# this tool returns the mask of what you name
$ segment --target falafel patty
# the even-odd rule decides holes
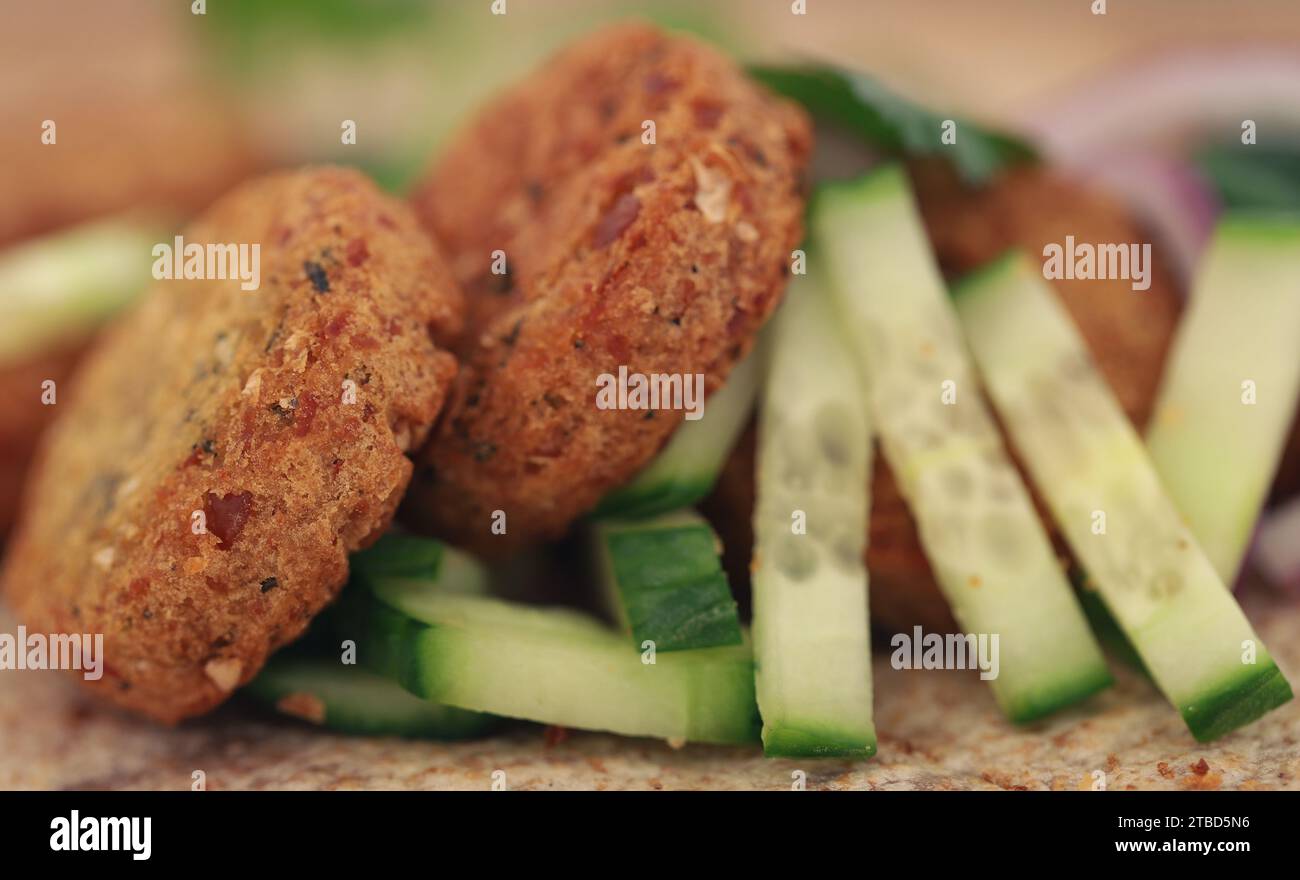
[[[6,108],[0,114],[0,182],[0,246],[7,246],[112,213],[137,208],[167,216],[187,216],[206,207],[216,197],[264,164],[244,134],[235,111],[215,96],[195,88],[178,85],[148,96],[88,95],[82,91]],[[40,404],[40,382],[50,378],[61,386],[92,340],[88,334],[15,361],[0,361],[0,389],[11,404],[0,410],[0,539],[5,536],[17,515],[23,483],[38,439],[58,409]],[[32,134],[49,115],[58,120],[58,143],[46,144]]]
[[[386,197],[357,172],[326,168],[272,175],[244,185],[217,202],[183,234],[187,243],[259,244],[261,288],[245,292],[239,279],[162,281],[116,324],[80,366],[60,417],[43,441],[2,583],[21,620],[33,631],[104,634],[104,675],[87,685],[114,702],[168,723],[208,710],[256,673],[272,650],[296,637],[347,579],[347,553],[368,544],[389,522],[413,469],[405,454],[425,439],[455,372],[455,359],[432,341],[457,331],[462,303],[450,275],[407,207]]]
[[[423,454],[403,512],[416,527],[487,553],[562,534],[572,521],[647,465],[682,421],[680,412],[598,410],[594,396],[601,373],[704,374],[706,394],[721,386],[783,294],[792,255],[802,235],[803,174],[811,148],[810,127],[802,110],[754,85],[727,57],[693,40],[636,24],[606,29],[568,48],[529,79],[488,105],[450,147],[412,197],[428,230],[443,243],[468,297],[469,331],[459,350],[463,366],[448,412]],[[506,514],[506,534],[492,534],[494,510]],[[504,259],[508,274],[492,273],[496,252]]]
[[[0,412],[0,542],[5,538],[18,516],[23,486],[29,472],[40,436],[55,417],[58,407],[45,405],[42,401],[43,383],[48,380],[55,383],[55,388],[64,388],[89,347],[89,341],[83,338],[63,343],[15,362],[0,365],[0,400],[6,401],[6,405]]]

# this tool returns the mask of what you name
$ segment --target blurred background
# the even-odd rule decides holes
[[[97,327],[147,283],[147,263],[122,257],[176,233],[188,218],[240,180],[267,168],[324,160],[359,165],[396,193],[408,186],[473,108],[571,38],[612,20],[640,16],[720,44],[745,62],[828,61],[866,72],[890,90],[928,108],[1019,134],[1039,146],[1055,168],[1117,197],[1170,248],[1179,277],[1184,279],[1221,206],[1244,202],[1300,207],[1300,7],[1292,0],[1110,0],[1100,16],[1094,0],[806,0],[806,14],[795,15],[788,0],[504,0],[506,15],[493,14],[493,0],[169,0],[54,0],[42,4],[7,1],[0,8],[0,397],[0,534],[8,527],[33,443],[52,409],[40,401],[40,382],[66,379]],[[1238,141],[1243,118],[1257,122],[1260,144],[1246,158]],[[342,143],[344,121],[355,122],[355,143]]]
[[[792,15],[790,0],[507,0],[507,15],[492,15],[490,0],[207,0],[205,15],[193,15],[188,0],[57,0],[47,3],[4,3],[0,43],[0,102],[8,155],[46,118],[85,114],[89,124],[81,130],[102,149],[121,139],[195,168],[219,161],[221,147],[252,146],[270,161],[360,160],[382,167],[393,184],[418,167],[465,113],[498,87],[516,78],[565,41],[610,20],[636,15],[697,33],[748,60],[809,56],[863,68],[912,98],[987,121],[1019,126],[1028,115],[1108,79],[1115,98],[1155,63],[1178,55],[1287,54],[1294,64],[1300,56],[1300,6],[1289,0],[1151,0],[1109,3],[1106,15],[1093,15],[1090,0],[807,0],[807,15]],[[343,118],[358,122],[357,149],[343,148],[338,137]],[[207,100],[227,100],[238,117],[214,117]],[[153,145],[184,130],[193,137]],[[151,123],[149,108],[173,121]],[[30,186],[59,184],[29,179]]]

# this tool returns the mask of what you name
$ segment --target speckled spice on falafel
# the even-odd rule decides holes
[[[454,358],[433,343],[459,330],[461,302],[456,286],[407,207],[380,194],[362,175],[341,169],[316,169],[263,177],[224,197],[184,233],[186,241],[261,244],[261,288],[245,293],[237,280],[162,281],[108,333],[81,366],[60,418],[43,442],[3,581],[7,597],[29,630],[104,633],[104,677],[87,684],[118,704],[168,722],[206,711],[255,674],[270,651],[296,637],[346,580],[347,553],[364,545],[388,524],[413,469],[404,453],[424,441],[455,372]]]
[[[489,104],[450,147],[412,197],[425,226],[446,246],[454,271],[468,293],[469,332],[459,349],[463,367],[449,411],[421,457],[404,512],[413,525],[483,551],[498,551],[563,533],[571,522],[647,464],[681,423],[681,413],[596,409],[596,378],[602,373],[704,373],[707,393],[718,388],[783,295],[792,254],[802,235],[804,172],[811,146],[810,128],[802,110],[759,89],[727,57],[693,40],[669,36],[647,25],[608,28],[570,47],[521,84]],[[508,275],[491,273],[493,251],[505,252]],[[494,510],[506,513],[506,535],[490,532]]]

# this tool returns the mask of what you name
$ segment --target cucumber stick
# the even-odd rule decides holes
[[[1144,446],[1093,364],[1083,341],[1030,259],[1014,253],[983,270],[960,287],[954,297],[966,332],[990,393],[1016,445],[1069,543],[1158,686],[1177,707],[1196,739],[1206,742],[1250,721],[1291,698],[1290,688],[1163,488]]]
[[[364,735],[387,735],[440,739],[461,739],[483,734],[497,721],[490,716],[434,704],[413,695],[386,678],[357,666],[341,664],[336,658],[279,655],[273,658],[246,690],[249,694],[287,714],[345,733]]]
[[[274,656],[247,689],[252,696],[290,715],[345,733],[447,739],[469,738],[486,732],[499,720],[488,715],[433,703],[414,696],[387,678],[329,655],[325,646],[354,636],[348,615],[357,606],[356,597],[367,593],[364,584],[375,578],[418,580],[428,589],[475,594],[486,593],[487,579],[481,565],[465,554],[429,540],[390,531],[370,548],[352,555],[349,564],[355,585],[345,593],[342,602],[319,620],[324,628],[313,627],[311,633],[292,647]]]
[[[864,563],[870,472],[870,440],[858,370],[831,314],[824,289],[812,276],[796,276],[764,343],[770,359],[761,400],[757,445],[757,498],[754,517],[753,624],[757,696],[763,723],[763,742],[767,755],[868,757],[875,753],[867,598],[867,575]]]
[[[353,628],[362,660],[415,694],[441,704],[544,723],[631,735],[720,743],[753,742],[758,736],[752,657],[747,645],[662,654],[632,652],[623,636],[586,615],[565,609],[529,606],[447,589],[426,580],[377,576],[364,579],[369,590],[353,590],[345,626]]]
[[[599,522],[592,527],[599,579],[609,611],[630,634],[637,651],[652,643],[657,652],[683,650],[742,644],[742,634],[736,605],[719,558],[720,544],[713,529],[699,514],[686,510],[646,520]]]
[[[613,491],[602,500],[592,515],[599,517],[642,518],[670,512],[692,505],[709,494],[726,459],[749,419],[757,389],[758,358],[752,353],[734,367],[725,385],[708,398],[700,419],[683,422],[657,457],[629,483]]]
[[[152,225],[124,215],[83,225],[14,246],[0,256],[0,362],[9,362],[89,332],[144,290],[150,281],[151,249],[158,238]]]
[[[349,560],[352,578],[363,581],[371,578],[406,579],[436,582],[439,589],[448,592],[484,595],[490,591],[491,579],[488,570],[469,554],[436,541],[413,535],[390,531],[382,536],[374,545],[351,556]]]
[[[970,362],[902,169],[890,165],[862,179],[820,191],[812,215],[815,250],[829,270],[828,280],[866,379],[869,409],[885,455],[916,520],[922,546],[957,620],[970,634],[998,637],[999,670],[989,683],[1002,710],[1014,721],[1030,721],[1090,695],[1111,683],[1108,669],[998,430],[979,393]]]
[[[350,556],[349,565],[353,577],[379,576],[436,578],[443,563],[445,547],[441,542],[390,530],[381,536],[373,545]]]
[[[1227,217],[1218,226],[1173,345],[1146,441],[1158,475],[1223,581],[1234,580],[1285,445],[1300,396],[1300,360],[1296,343],[1300,330],[1300,222],[1292,218],[1241,215]]]

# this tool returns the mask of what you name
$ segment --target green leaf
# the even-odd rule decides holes
[[[382,536],[374,545],[351,556],[350,563],[355,573],[372,578],[390,577],[437,580],[445,548],[439,541],[393,532],[389,532]]]
[[[1300,210],[1300,146],[1266,147],[1236,144],[1206,148],[1198,155],[1197,162],[1217,191],[1226,209]]]
[[[300,38],[316,38],[343,42],[401,32],[414,25],[426,21],[432,10],[431,6],[423,0],[261,0],[219,0],[211,5],[209,19],[215,27],[230,35],[245,38],[272,31],[290,33]]]
[[[1009,165],[1038,159],[1033,148],[1015,136],[994,132],[958,118],[936,113],[889,91],[878,82],[864,74],[823,66],[782,67],[761,66],[751,69],[751,74],[771,89],[803,104],[816,119],[847,130],[885,153],[908,157],[932,155],[950,160],[964,180],[978,185]],[[944,144],[941,140],[945,119],[956,121],[956,143]]]
[[[402,151],[400,155],[396,150],[381,155],[359,159],[355,164],[386,192],[396,196],[404,196],[415,184],[426,169],[432,149],[426,149],[417,153],[410,150]]]

